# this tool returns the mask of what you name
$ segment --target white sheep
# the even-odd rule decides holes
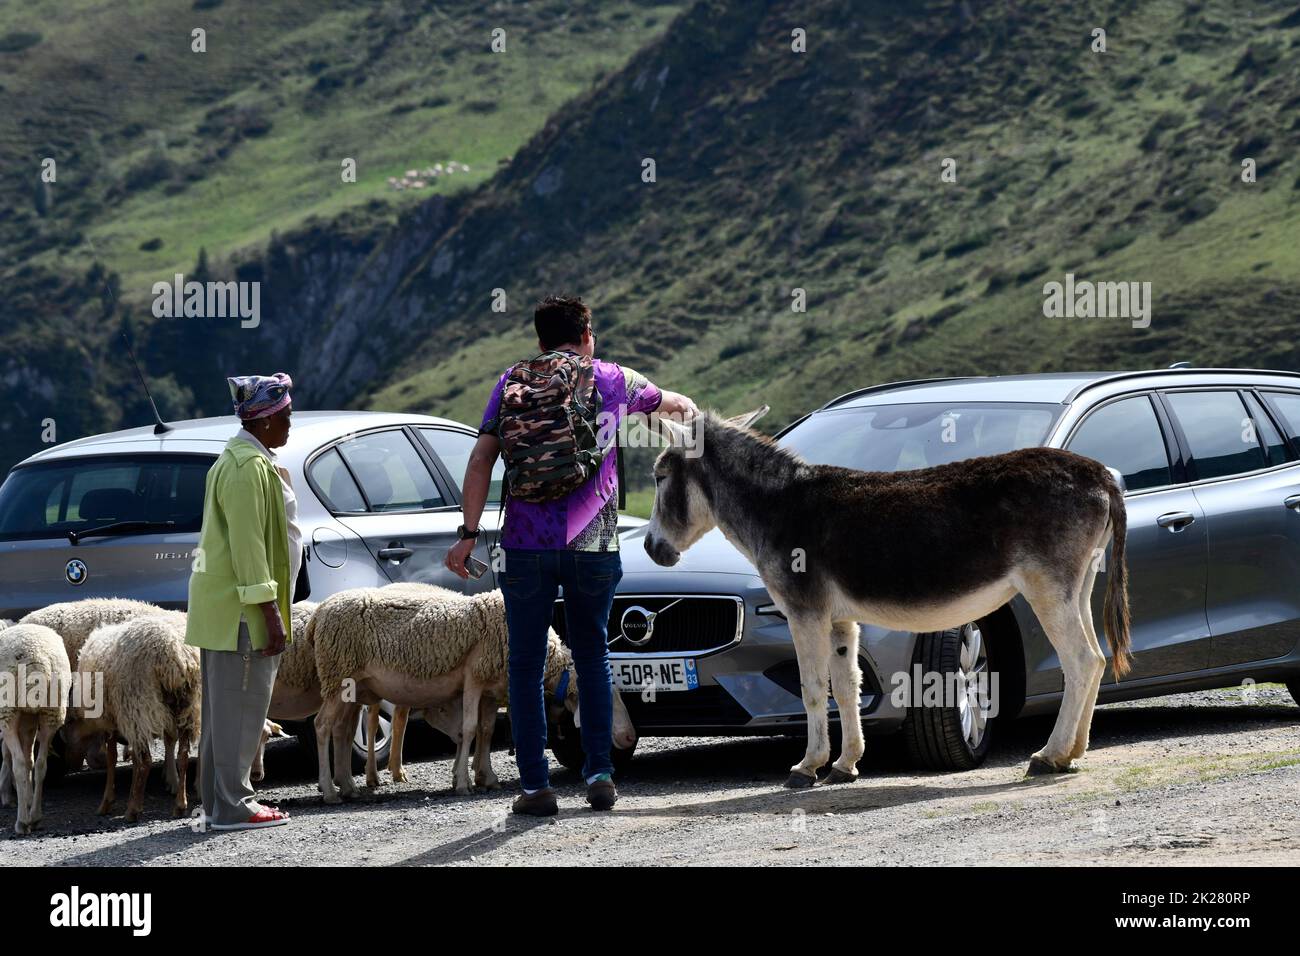
[[[72,668],[76,668],[80,650],[93,631],[101,626],[123,622],[139,616],[158,613],[163,610],[156,605],[132,599],[114,598],[92,598],[83,600],[53,604],[31,612],[22,618],[20,623],[41,625],[51,628],[62,637]]]
[[[58,603],[30,612],[21,619],[21,623],[34,624],[50,627],[62,637],[71,667],[76,670],[81,647],[96,628],[109,624],[120,623],[139,616],[160,613],[163,609],[153,604],[133,599],[115,598],[90,598],[76,601]],[[102,769],[106,764],[105,741],[89,741],[85,753],[85,762],[93,769]],[[175,759],[169,748],[165,763],[165,774],[169,791],[174,793],[176,784]],[[68,770],[77,770],[81,765],[82,759],[79,755],[75,763],[68,763]]]
[[[51,739],[63,723],[67,712],[67,696],[71,683],[71,669],[63,639],[50,628],[30,624],[7,627],[0,638],[0,734],[8,758],[5,771],[0,774],[0,805],[8,806],[11,780],[16,787],[18,808],[15,832],[20,835],[30,833],[43,817],[43,787]]]
[[[427,723],[448,737],[459,747],[462,736],[462,704],[459,694],[453,699],[447,700],[438,705],[424,708],[420,714]],[[391,779],[394,783],[407,781],[402,758],[405,733],[408,725],[411,707],[395,704],[390,727],[390,745],[388,759],[388,767]],[[378,734],[381,711],[378,706],[368,706],[366,786],[373,789],[380,785],[376,765],[375,740]],[[434,585],[417,582],[398,582],[382,587],[385,593],[404,591],[418,595],[448,599],[463,599],[469,597],[464,593]],[[476,749],[475,760],[476,775],[481,764],[481,756]]]
[[[451,739],[459,748],[462,738],[462,703],[458,696],[435,707],[426,707],[420,714],[427,723]],[[412,708],[395,704],[390,727],[389,771],[393,783],[407,781],[402,761],[405,733]],[[634,747],[637,739],[635,728],[620,695],[616,693],[613,698],[612,738],[615,746],[622,748]],[[386,594],[405,590],[409,593],[447,600],[466,600],[470,595],[434,585],[416,582],[400,582],[384,586],[381,590]],[[379,707],[368,707],[366,783],[369,788],[379,787],[374,744],[378,731],[380,712]],[[490,741],[495,728],[496,713],[484,713],[480,727]],[[479,753],[476,746],[476,774],[478,770]]]
[[[77,668],[83,683],[102,674],[103,702],[98,716],[81,707],[73,707],[65,734],[74,753],[96,734],[106,734],[111,742],[120,736],[131,748],[133,757],[132,785],[125,819],[133,823],[142,811],[145,783],[151,763],[151,744],[155,738],[178,741],[178,780],[173,816],[184,816],[188,811],[186,777],[191,743],[199,738],[201,714],[201,682],[199,650],[185,644],[185,615],[179,612],[165,612],[95,629],[82,648]],[[115,796],[116,747],[109,747],[104,795],[98,811],[102,815],[111,811]]]
[[[498,786],[490,761],[490,739],[499,701],[505,700],[507,645],[503,597],[498,590],[450,600],[409,587],[391,589],[360,588],[337,593],[319,605],[307,629],[314,648],[323,703],[316,719],[320,788],[327,804],[359,794],[350,772],[350,742],[362,704],[376,707],[382,699],[416,709],[435,708],[461,695],[461,734],[453,769],[454,790],[459,794],[469,793],[468,756],[472,737],[476,749],[475,783],[490,788]],[[549,634],[544,679],[550,702],[566,670],[570,675],[563,708],[577,710],[577,683],[571,656],[553,631]],[[334,772],[331,779],[328,746],[333,740]]]
[[[283,728],[274,721],[285,720],[301,721],[313,718],[320,708],[320,693],[313,651],[306,636],[308,624],[317,606],[315,602],[303,601],[291,606],[291,628],[292,640],[281,655],[268,709],[268,715],[251,772],[251,778],[255,783],[264,779],[264,750],[267,739],[282,734]]]

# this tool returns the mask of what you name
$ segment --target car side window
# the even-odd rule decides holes
[[[446,502],[437,487],[431,474],[405,432],[400,430],[387,430],[359,436],[339,443],[336,448],[359,483],[372,512],[386,512],[415,511],[444,506]]]
[[[1300,393],[1288,392],[1266,392],[1266,396],[1270,403],[1279,413],[1283,419],[1282,423],[1293,443],[1300,444]]]
[[[1149,398],[1144,395],[1109,403],[1092,412],[1085,418],[1068,443],[1068,450],[1094,459],[1120,472],[1129,491],[1172,484],[1172,473],[1162,432]]]
[[[1260,440],[1264,447],[1269,466],[1285,464],[1288,459],[1288,452],[1285,440],[1274,425],[1270,417],[1254,394],[1246,393],[1246,403],[1256,424]]]
[[[313,483],[330,511],[335,513],[348,512],[366,512],[366,502],[336,448],[331,448],[311,462],[310,473]]]
[[[1198,391],[1194,392],[1168,392],[1166,396],[1187,441],[1192,457],[1193,475],[1199,480],[1230,476],[1266,467],[1267,461],[1256,434],[1256,428],[1237,391]]]
[[[454,482],[460,487],[471,452],[478,440],[478,436],[450,429],[431,427],[421,427],[419,431],[442,463]],[[499,503],[504,472],[504,463],[499,456],[492,471],[487,502],[494,504]]]

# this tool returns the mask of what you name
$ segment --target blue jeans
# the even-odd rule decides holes
[[[543,676],[548,633],[559,588],[564,588],[566,632],[565,642],[573,654],[578,683],[581,740],[586,757],[583,778],[613,772],[611,763],[613,691],[607,651],[607,626],[615,589],[622,576],[619,552],[506,549],[504,572],[500,577],[504,597],[509,638],[508,684],[510,718],[521,785],[531,791],[549,786],[546,706]]]

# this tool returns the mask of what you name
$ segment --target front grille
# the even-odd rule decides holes
[[[739,638],[743,606],[738,598],[727,596],[617,595],[614,600],[608,624],[609,650],[616,653],[676,653],[709,651],[729,646]],[[657,612],[650,639],[641,645],[631,643],[623,637],[621,628],[624,617],[631,608],[641,608],[649,612]],[[566,636],[564,603],[556,601],[553,625],[563,640]],[[639,617],[634,614],[629,617],[629,625]]]

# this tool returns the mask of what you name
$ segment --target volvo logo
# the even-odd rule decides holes
[[[83,584],[86,579],[88,573],[86,565],[80,559],[74,559],[67,562],[65,569],[65,576],[68,582],[74,586]]]
[[[620,620],[620,630],[623,638],[631,644],[639,646],[648,642],[653,635],[655,618],[658,612],[652,612],[640,606],[631,606],[625,610]]]

